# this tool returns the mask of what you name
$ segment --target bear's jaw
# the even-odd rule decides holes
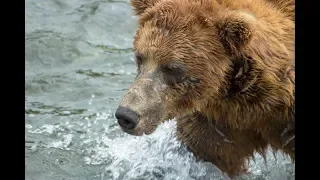
[[[121,130],[126,133],[133,136],[142,136],[143,134],[143,132],[141,131],[129,130],[121,127]]]
[[[130,135],[137,136],[149,135],[153,133],[156,129],[157,127],[156,125],[152,126],[151,125],[147,126],[142,123],[140,124],[138,124],[134,129],[130,129],[122,128],[121,126],[121,130],[126,133]]]

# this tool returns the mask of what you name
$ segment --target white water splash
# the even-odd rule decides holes
[[[197,162],[193,156],[193,154],[187,151],[185,147],[175,138],[175,121],[169,121],[160,125],[155,132],[150,135],[146,135],[138,137],[125,134],[121,137],[111,139],[106,136],[100,138],[95,141],[99,144],[97,146],[87,149],[91,156],[84,159],[87,164],[101,164],[112,161],[105,169],[107,174],[112,177],[112,179],[153,179],[180,179],[184,180],[193,179],[220,179],[224,176],[219,170],[207,163]]]
[[[60,148],[58,149],[70,150],[69,146],[71,143],[73,138],[73,134],[66,134],[68,135],[64,135],[63,134],[62,139],[61,141],[55,141],[51,143],[48,145],[47,146],[47,147]]]
[[[117,180],[124,179],[132,180],[135,179],[162,179],[166,180],[173,179],[190,180],[188,179],[207,180],[211,180],[228,179],[223,173],[213,165],[207,162],[197,161],[193,154],[188,151],[176,138],[175,133],[176,124],[175,121],[167,121],[159,126],[153,134],[138,137],[122,133],[123,136],[112,139],[107,136],[102,136],[96,139],[95,138],[96,146],[87,149],[87,154],[91,154],[90,158],[87,155],[84,159],[85,163],[95,165],[102,164],[106,164],[105,173],[111,179]],[[253,179],[253,177],[260,179],[284,179],[289,175],[284,167],[291,162],[286,158],[278,154],[278,159],[282,164],[277,163],[270,152],[267,157],[269,164],[268,169],[265,165],[262,156],[256,155],[256,162],[250,162],[249,176],[243,177],[245,179]]]
[[[59,139],[52,142],[48,143],[47,147],[59,148],[67,151],[78,149],[83,155],[83,163],[90,166],[100,166],[104,170],[101,172],[97,172],[102,179],[122,180],[123,179],[129,180],[148,179],[171,180],[192,180],[219,180],[228,179],[225,174],[209,162],[197,161],[194,155],[190,152],[177,139],[175,134],[176,130],[176,122],[173,120],[165,122],[159,125],[155,132],[150,135],[138,136],[132,136],[121,131],[112,117],[112,112],[106,113],[96,113],[96,117],[92,119],[84,118],[83,121],[75,121],[69,122],[68,120],[59,125],[44,125],[34,130],[28,129],[29,132],[39,134],[46,134],[50,136],[54,136]],[[238,179],[253,180],[285,180],[294,179],[294,166],[292,166],[290,159],[279,153],[277,153],[277,162],[270,150],[267,155],[267,167],[261,155],[255,155],[255,161],[249,162],[249,175],[241,177]],[[77,136],[76,129],[84,132]],[[71,145],[78,142],[75,148]]]
[[[54,131],[60,127],[61,126],[56,125],[52,125],[46,124],[41,127],[37,129],[33,130],[29,130],[30,133],[39,134],[45,134],[49,135],[53,133]]]

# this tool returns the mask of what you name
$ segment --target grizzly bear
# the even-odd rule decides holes
[[[294,61],[295,43],[294,0],[130,0],[138,18],[138,27],[134,40],[134,47],[138,76],[123,98],[115,114],[119,124],[124,132],[137,136],[152,133],[160,122],[175,118],[177,122],[177,137],[200,159],[211,162],[228,175],[234,177],[246,172],[247,161],[257,152],[264,156],[267,147],[271,146],[274,151],[280,150],[291,157],[294,163],[295,155],[295,65]]]

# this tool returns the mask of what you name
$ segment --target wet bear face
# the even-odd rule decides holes
[[[134,82],[129,88],[122,100],[116,114],[119,123],[123,130],[128,133],[134,135],[151,134],[160,122],[173,118],[178,118],[196,111],[199,111],[208,104],[208,100],[213,101],[219,101],[225,94],[225,87],[227,83],[227,76],[231,69],[232,61],[230,57],[247,42],[250,35],[247,24],[239,16],[229,15],[221,16],[217,7],[214,6],[211,1],[167,0],[158,1],[146,0],[145,1],[131,0],[139,17],[139,26],[134,39],[134,46],[137,70],[138,74]]]

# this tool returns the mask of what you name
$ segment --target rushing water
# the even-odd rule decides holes
[[[224,175],[212,164],[199,161],[178,142],[175,137],[175,121],[171,120],[159,126],[155,133],[148,136],[136,137],[124,134],[120,129],[113,114],[126,90],[132,82],[136,74],[132,50],[133,37],[136,29],[136,18],[133,13],[128,0],[40,0],[26,0],[25,21],[26,25],[25,34],[25,63],[26,67],[25,100],[25,121],[26,137],[25,141],[26,179],[33,180],[124,180],[153,179],[174,180],[178,179],[185,180],[214,180],[225,179]],[[250,174],[239,179],[279,180],[294,179],[294,167],[288,158],[278,154],[276,160],[270,151],[267,157],[267,166],[258,154],[255,161],[250,162]]]

